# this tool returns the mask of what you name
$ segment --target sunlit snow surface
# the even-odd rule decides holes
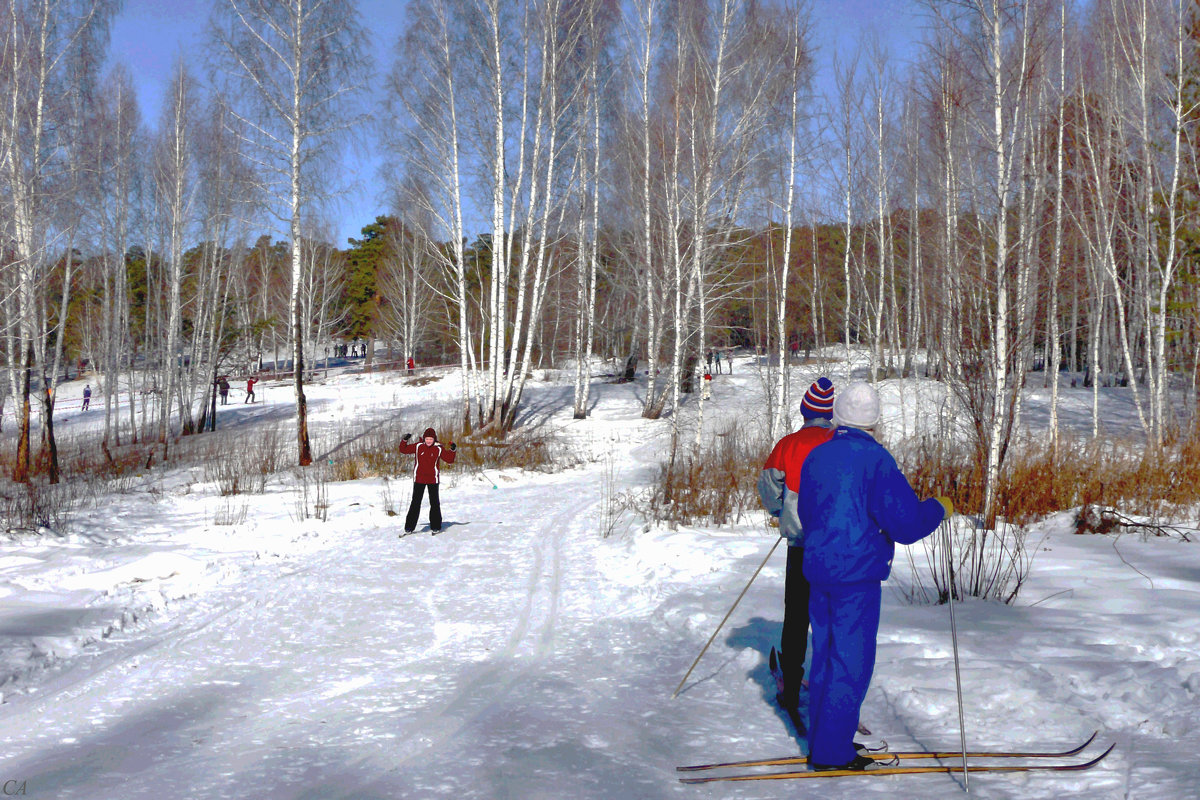
[[[784,553],[780,546],[676,699],[670,694],[775,540],[756,507],[731,526],[666,529],[620,515],[606,539],[605,496],[643,490],[670,438],[671,421],[639,418],[645,385],[596,384],[591,418],[572,420],[568,375],[562,384],[538,380],[530,390],[528,423],[553,432],[552,442],[586,455],[587,466],[554,475],[445,469],[442,495],[447,531],[399,538],[400,518],[386,516],[383,479],[331,484],[329,521],[297,520],[296,481],[285,471],[260,494],[221,498],[197,468],[157,477],[80,514],[70,531],[0,542],[0,781],[24,781],[26,796],[45,798],[591,798],[960,797],[962,777],[910,776],[805,783],[680,785],[676,764],[794,753],[800,748],[775,705],[765,656],[780,631]],[[1061,749],[1091,735],[1118,747],[1102,766],[1086,774],[973,776],[970,796],[982,798],[1130,798],[1158,800],[1200,797],[1200,543],[1073,535],[1065,514],[1035,527],[1033,571],[1015,606],[971,601],[956,607],[968,743],[973,748]],[[898,555],[896,576],[885,593],[878,662],[862,718],[893,749],[955,748],[959,739],[948,609],[903,604],[909,560]],[[354,424],[418,431],[454,402],[458,376],[415,387],[400,377],[344,374],[308,389],[315,441]],[[763,427],[762,376],[744,356],[731,375],[717,376],[704,416],[704,436]],[[945,393],[932,382],[889,382],[883,389],[892,432],[912,433],[946,410]],[[289,418],[288,387],[266,384],[263,404],[221,408],[221,425],[234,431]],[[1090,430],[1090,392],[1065,389],[1065,422]],[[1110,429],[1130,427],[1128,397],[1110,389],[1103,399]],[[59,430],[82,430],[100,421],[96,411],[65,413]],[[1044,426],[1047,391],[1030,390],[1029,423]],[[694,438],[695,398],[689,398],[679,419],[685,442]],[[411,483],[399,477],[386,488],[403,512]],[[795,373],[796,400],[817,373],[807,366]],[[240,525],[215,525],[231,509],[246,512]]]

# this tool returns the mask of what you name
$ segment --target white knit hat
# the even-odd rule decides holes
[[[833,421],[835,425],[866,429],[871,428],[878,424],[881,414],[880,398],[875,388],[866,382],[854,382],[838,393],[833,405]]]

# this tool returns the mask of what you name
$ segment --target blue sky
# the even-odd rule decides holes
[[[143,119],[154,127],[160,118],[162,98],[174,64],[181,55],[200,73],[210,4],[209,0],[126,0],[112,30],[110,62],[123,61],[133,72]],[[829,85],[830,64],[834,53],[850,54],[859,38],[869,31],[876,31],[894,55],[903,55],[921,32],[923,18],[917,0],[810,0],[815,29],[813,38],[818,50],[818,92]],[[336,242],[343,245],[348,236],[358,236],[360,228],[384,210],[375,173],[379,163],[368,154],[360,153],[347,159],[347,173],[353,183],[334,211]],[[372,32],[376,70],[389,69],[394,44],[404,25],[402,0],[359,0],[358,4],[365,26]]]

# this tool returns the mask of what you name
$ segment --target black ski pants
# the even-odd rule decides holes
[[[794,706],[798,701],[804,670],[808,641],[810,585],[803,573],[803,561],[804,551],[802,547],[788,546],[785,578],[784,619],[781,639],[782,663],[785,696],[784,700]]]
[[[423,495],[428,488],[430,509],[429,514],[429,523],[434,532],[441,528],[442,520],[439,497],[439,484],[426,484],[414,482],[412,500],[405,521],[405,531],[410,532],[415,529],[420,513]]]

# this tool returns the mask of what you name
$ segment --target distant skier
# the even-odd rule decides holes
[[[714,350],[714,356],[715,374],[721,374],[721,355],[720,350]]]
[[[221,400],[221,404],[224,405],[228,403],[228,396],[230,388],[230,384],[225,376],[221,376],[217,382],[218,390]]]
[[[415,365],[415,361],[413,357],[409,356],[406,363],[407,375],[410,376],[414,375]]]
[[[92,392],[89,384],[85,384],[82,394],[82,410],[85,411],[89,409]]]
[[[447,451],[437,440],[435,431],[431,426],[423,433],[421,442],[416,444],[410,443],[411,434],[404,434],[398,450],[403,454],[416,454],[416,461],[414,471],[413,496],[405,521],[404,533],[414,532],[420,513],[423,495],[427,488],[429,495],[429,521],[432,533],[437,533],[441,530],[442,522],[439,494],[440,471],[439,460],[451,465],[455,460],[456,444],[451,442]]]
[[[246,399],[244,400],[244,404],[248,403],[253,404],[255,401],[254,385],[260,380],[254,377],[248,377],[246,389],[247,395]]]
[[[909,545],[931,534],[954,510],[949,498],[919,500],[889,452],[872,437],[881,415],[879,395],[871,385],[859,381],[841,390],[833,404],[833,421],[837,428],[829,441],[813,449],[802,466],[798,494],[799,519],[804,533],[804,575],[810,584],[810,616],[813,646],[810,691],[809,759],[813,770],[849,769],[858,771],[878,768],[876,760],[857,754],[853,738],[874,667],[881,602],[881,584],[889,575],[896,542]]]
[[[788,541],[785,581],[783,626],[780,644],[782,659],[783,688],[776,700],[790,714],[797,713],[807,651],[810,588],[803,571],[804,552],[804,533],[799,521],[798,506],[801,468],[812,450],[831,439],[834,386],[827,377],[822,376],[809,387],[802,400],[801,413],[804,421],[800,430],[788,434],[777,442],[762,470],[757,487],[763,507],[779,521],[780,532]]]

